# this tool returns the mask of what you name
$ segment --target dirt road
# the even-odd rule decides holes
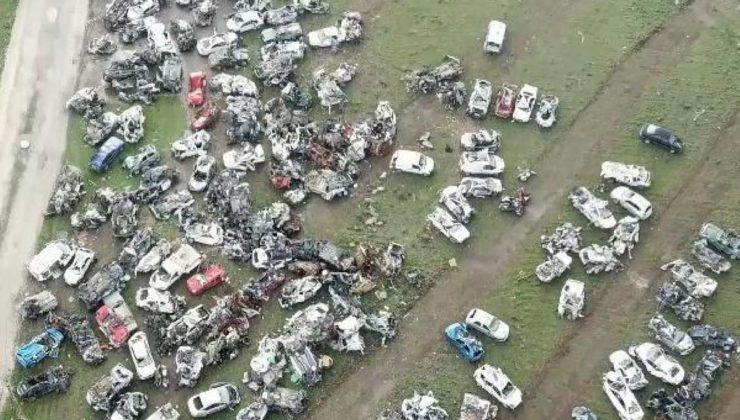
[[[15,310],[16,300],[24,282],[23,264],[33,252],[43,219],[42,213],[52,189],[55,176],[61,167],[65,144],[68,118],[63,104],[74,91],[78,72],[78,59],[84,33],[88,6],[87,1],[21,0],[15,21],[0,87],[0,125],[3,131],[3,138],[0,142],[0,271],[3,275],[3,287],[0,296],[0,318],[3,324],[0,333],[0,406],[6,397],[6,381],[14,362],[14,339],[18,330],[18,320]],[[21,151],[19,143],[24,140],[31,143],[30,149]]]
[[[686,10],[672,17],[663,29],[654,35],[615,69],[591,103],[581,111],[572,126],[563,132],[556,141],[559,145],[536,165],[540,174],[545,174],[531,190],[537,199],[521,222],[511,226],[505,242],[491,237],[473,249],[473,254],[463,262],[462,269],[452,274],[443,282],[437,285],[423,297],[405,319],[397,340],[374,354],[308,416],[318,419],[351,418],[363,419],[371,418],[378,406],[419,360],[434,352],[441,342],[436,333],[431,335],[428,331],[441,331],[449,320],[463,313],[483,295],[490,294],[507,270],[523,240],[540,229],[550,216],[548,209],[559,209],[571,184],[562,180],[574,179],[576,175],[589,171],[593,172],[599,156],[609,142],[618,137],[632,113],[631,106],[649,86],[671,70],[704,29],[713,22],[705,16],[713,10],[712,1],[698,0]],[[575,165],[562,165],[563,161],[575,162]],[[496,262],[495,268],[491,266],[492,257]],[[491,281],[480,282],[481,277]]]

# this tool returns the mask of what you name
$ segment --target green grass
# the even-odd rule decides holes
[[[0,3],[0,75],[2,75],[4,66],[7,47],[10,41],[11,34],[17,7],[19,0],[5,0]]]
[[[692,176],[717,133],[717,128],[725,125],[737,105],[735,99],[740,92],[740,88],[724,82],[740,68],[740,60],[735,53],[740,35],[734,21],[725,23],[695,45],[685,60],[647,95],[647,99],[635,107],[634,117],[624,129],[624,134],[602,155],[607,159],[647,165],[653,174],[653,184],[646,193],[658,212],[682,184]],[[558,350],[558,342],[573,326],[566,321],[559,321],[553,311],[540,311],[542,307],[554,308],[559,289],[556,285],[539,285],[531,273],[535,265],[543,260],[533,236],[501,287],[479,302],[483,307],[492,308],[505,319],[513,321],[511,341],[503,345],[485,345],[489,353],[485,359],[504,369],[514,382],[524,386],[532,381],[534,373]],[[416,390],[432,389],[444,408],[455,411],[463,392],[476,388],[472,378],[473,366],[464,366],[450,347],[421,361],[412,374],[399,385],[392,399],[393,406]],[[660,121],[683,135],[689,145],[686,153],[677,160],[658,150],[646,150],[634,137],[633,127],[646,120]],[[724,283],[708,309],[706,321],[734,331],[740,328],[737,305],[740,289],[737,285]],[[618,328],[626,343],[644,338],[646,322],[655,308],[649,307]],[[731,226],[738,226],[737,207],[740,194],[737,189],[729,189],[727,198],[718,202],[715,217]],[[600,388],[595,387],[589,403],[607,418],[613,414],[608,402],[600,393]],[[645,254],[659,264],[661,255],[659,246],[648,247],[640,244],[635,252]],[[565,219],[582,225],[583,219],[563,202]],[[598,282],[588,281],[587,296],[599,295],[604,280]],[[596,181],[596,168],[593,173],[585,174],[578,179]],[[700,119],[693,121],[693,114],[703,109],[707,110]],[[576,270],[570,276],[576,278],[584,277]],[[699,353],[686,364],[692,367]]]

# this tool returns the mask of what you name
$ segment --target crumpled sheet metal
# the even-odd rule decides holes
[[[113,38],[110,34],[103,34],[102,36],[95,38],[91,39],[89,43],[87,49],[88,53],[98,55],[110,55],[116,52],[118,48],[118,46]]]
[[[730,261],[721,254],[710,247],[706,239],[699,239],[692,244],[692,254],[702,266],[717,274],[720,274],[729,270],[732,268]]]
[[[103,352],[99,342],[87,318],[79,314],[73,314],[65,318],[61,315],[50,314],[47,320],[47,324],[62,328],[75,345],[83,360],[87,363],[95,365],[102,363],[107,357]]]
[[[284,327],[285,332],[290,335],[294,335],[304,342],[309,343],[316,343],[325,341],[329,338],[334,319],[327,304],[323,303],[319,303],[310,305],[303,309],[298,311],[288,319]]]
[[[174,157],[179,160],[183,160],[189,158],[204,155],[206,155],[210,146],[211,136],[207,131],[202,130],[194,133],[186,133],[184,137],[174,141],[171,146],[171,150]]]
[[[550,257],[544,262],[538,265],[535,270],[535,273],[537,277],[541,282],[548,283],[564,274],[569,269],[572,262],[572,258],[562,251]]]
[[[691,296],[680,286],[676,283],[664,282],[660,287],[656,296],[656,300],[661,309],[668,307],[672,309],[679,318],[688,321],[697,322],[701,320],[704,310],[704,304],[697,299]]]
[[[307,276],[305,277],[289,281],[283,286],[279,300],[281,307],[286,308],[292,307],[292,306],[306,301],[316,295],[323,284],[320,279],[314,276]]]
[[[615,251],[613,247],[606,245],[593,244],[583,248],[579,252],[579,256],[587,274],[598,274],[604,272],[620,271],[624,268],[623,264],[616,258]]]
[[[251,358],[247,385],[253,392],[258,392],[263,389],[273,389],[281,378],[288,363],[284,354],[281,341],[281,337],[273,338],[266,335],[260,340],[258,347],[257,353]]]
[[[58,301],[55,295],[51,291],[45,290],[36,294],[25,297],[19,306],[19,312],[22,318],[30,320],[38,319],[54,309],[58,306]]]
[[[331,333],[331,340],[328,345],[333,349],[338,351],[359,352],[364,355],[365,344],[363,338],[360,334],[360,330],[364,324],[364,320],[353,315],[350,315],[339,321],[334,322]]]
[[[266,390],[261,394],[260,399],[268,406],[270,410],[289,415],[296,415],[302,413],[305,409],[307,402],[308,396],[305,390],[297,390],[288,388],[278,387],[273,390]]]
[[[660,415],[664,416],[672,420],[698,420],[699,418],[693,406],[693,401],[685,398],[679,393],[675,393],[670,396],[664,389],[660,389],[652,394],[647,401],[647,406],[655,411]]]
[[[180,346],[177,350],[175,357],[176,371],[178,378],[178,386],[194,387],[200,377],[202,370],[205,366],[206,353],[189,346]]]
[[[424,68],[412,71],[405,76],[407,91],[411,92],[427,94],[436,93],[443,82],[456,82],[462,74],[463,68],[459,59],[452,56],[445,56],[442,63],[438,66],[434,68]]]
[[[211,88],[218,90],[225,96],[249,96],[257,98],[259,97],[259,88],[252,80],[242,75],[234,75],[223,73],[219,73],[211,78],[209,81]]]
[[[413,397],[403,400],[401,407],[402,414],[405,420],[441,420],[448,419],[449,417],[448,413],[440,407],[439,402],[434,396],[431,390],[428,393],[424,395],[414,392]]]
[[[460,420],[489,420],[496,418],[498,411],[498,407],[490,402],[490,401],[469,393],[464,393],[460,411]]]
[[[87,120],[86,131],[83,141],[90,146],[96,146],[102,143],[115,133],[118,129],[120,120],[118,114],[111,112],[105,112],[95,118],[89,119]]]
[[[194,198],[190,192],[186,190],[179,190],[160,197],[149,205],[149,208],[154,216],[159,220],[168,220],[179,210],[192,207],[195,201]]]
[[[103,110],[106,103],[104,98],[100,95],[96,89],[91,87],[85,87],[77,91],[66,103],[66,108],[70,109],[79,114],[87,120],[91,120],[103,114]]]
[[[109,374],[105,375],[101,378],[88,389],[86,396],[86,400],[91,407],[96,411],[102,411],[106,412],[111,410],[114,398],[124,389],[128,387],[134,376],[133,372],[128,369],[123,365],[119,363],[112,368]]]
[[[130,279],[130,275],[127,274],[123,267],[116,262],[112,262],[102,267],[99,271],[78,287],[78,298],[91,310],[96,308],[101,302],[104,297],[111,293],[122,290]]]
[[[84,186],[84,180],[80,169],[72,165],[65,165],[57,179],[45,215],[50,216],[64,214],[70,212],[85,193]]]
[[[139,418],[146,410],[148,397],[144,394],[140,392],[127,392],[120,395],[115,402],[113,411],[112,418],[131,419]]]

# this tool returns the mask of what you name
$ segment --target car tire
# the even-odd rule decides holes
[[[643,142],[647,144],[649,144],[652,142],[648,139],[646,138],[642,140],[644,141]]]

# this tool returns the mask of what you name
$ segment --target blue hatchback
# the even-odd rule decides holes
[[[16,357],[19,363],[25,368],[33,366],[37,364],[47,356],[55,357],[62,342],[64,337],[62,332],[56,328],[49,328],[43,333],[33,338],[26,344],[18,348],[16,352]]]
[[[448,326],[445,330],[445,335],[448,340],[457,350],[464,359],[469,362],[474,362],[480,359],[485,353],[482,343],[470,334],[465,323],[456,323]]]
[[[106,172],[114,161],[120,156],[124,148],[125,143],[120,139],[116,137],[111,137],[103,143],[95,154],[90,158],[89,166],[95,171],[101,173]]]

